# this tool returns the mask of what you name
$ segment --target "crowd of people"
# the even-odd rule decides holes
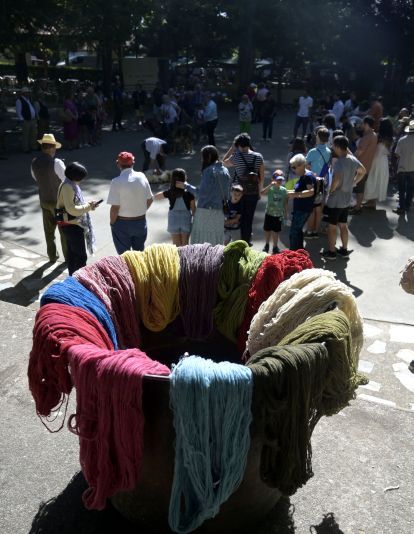
[[[148,128],[148,104],[152,105],[153,130],[160,135],[146,138],[141,144],[143,156],[142,172],[134,170],[135,156],[128,152],[121,152],[116,160],[121,174],[112,181],[107,203],[111,205],[110,222],[114,244],[118,254],[130,249],[143,250],[147,234],[146,213],[154,200],[169,199],[168,229],[174,244],[178,246],[193,243],[225,244],[240,238],[252,246],[252,230],[259,198],[266,197],[266,208],[263,224],[264,252],[279,253],[279,235],[284,225],[289,225],[289,247],[293,250],[303,248],[305,239],[318,239],[325,233],[327,242],[321,256],[327,260],[349,257],[347,217],[360,215],[386,199],[390,176],[396,176],[399,192],[399,204],[394,211],[402,217],[410,209],[414,192],[414,117],[408,109],[402,108],[395,119],[384,117],[381,98],[373,96],[370,102],[358,102],[353,92],[346,99],[337,93],[329,100],[315,102],[306,89],[299,98],[290,150],[285,168],[266,170],[263,155],[253,148],[249,133],[252,122],[263,122],[263,140],[271,140],[276,104],[269,86],[251,84],[239,105],[240,133],[228,149],[221,155],[216,147],[214,132],[218,121],[217,106],[212,96],[197,83],[192,90],[178,92],[174,88],[166,92],[158,83],[150,96],[140,85],[132,95],[137,123]],[[41,96],[32,104],[25,88],[16,104],[16,112],[24,122],[24,131],[30,147],[41,145],[42,153],[32,162],[32,174],[38,183],[49,261],[57,260],[54,232],[58,225],[70,274],[86,262],[85,235],[89,251],[94,247],[93,230],[89,213],[98,207],[98,202],[85,202],[79,185],[87,174],[85,167],[76,162],[66,167],[54,154],[61,145],[45,130],[38,142],[34,123],[42,113],[44,121],[42,128],[48,128],[46,107]],[[153,167],[155,173],[165,172],[167,154],[172,150],[177,129],[186,125],[195,130],[201,125],[209,143],[201,149],[201,178],[198,187],[191,184],[184,169],[178,168],[169,172],[170,187],[154,196],[144,172]],[[69,148],[98,143],[104,115],[103,97],[90,86],[84,94],[68,92],[63,105],[65,143]],[[114,85],[113,131],[122,128],[123,93],[118,82]],[[66,211],[62,220],[56,220],[55,208]],[[338,228],[341,244],[336,247]]]

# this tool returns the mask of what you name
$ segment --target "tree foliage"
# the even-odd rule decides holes
[[[172,59],[180,57],[196,59],[201,62],[219,58],[229,58],[238,52],[241,82],[250,77],[254,58],[271,58],[281,71],[287,67],[298,69],[313,63],[339,64],[344,71],[355,72],[358,79],[374,76],[384,67],[388,76],[403,80],[412,68],[414,60],[414,0],[312,0],[242,0],[98,0],[38,0],[38,2],[2,0],[0,7],[3,18],[9,22],[0,28],[0,47],[16,51],[63,47],[74,49],[87,45],[96,49],[102,59],[106,78],[110,77],[113,54],[121,55],[124,50]]]

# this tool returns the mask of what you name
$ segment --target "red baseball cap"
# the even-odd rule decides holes
[[[135,158],[133,154],[129,152],[124,151],[120,153],[119,153],[117,158],[117,162],[122,165],[126,165],[130,166],[134,164]]]

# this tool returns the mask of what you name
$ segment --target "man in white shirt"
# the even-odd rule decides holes
[[[308,93],[307,89],[304,89],[303,95],[299,97],[299,106],[295,122],[294,129],[294,138],[296,138],[300,127],[302,124],[302,137],[306,136],[309,120],[310,114],[310,110],[313,105],[313,99]]]
[[[37,138],[37,115],[35,107],[31,101],[29,96],[30,92],[26,86],[21,89],[21,94],[16,101],[16,115],[22,126],[22,148],[25,153],[28,153],[32,150],[37,150],[38,147],[36,142]]]
[[[39,198],[42,211],[44,232],[47,246],[47,252],[50,262],[55,263],[59,256],[56,246],[55,239],[55,232],[57,224],[55,220],[55,211],[59,187],[65,179],[65,165],[63,161],[55,157],[56,149],[61,148],[61,144],[56,141],[53,134],[44,134],[42,139],[38,141],[41,146],[42,151],[40,155],[33,159],[31,166],[31,174],[33,178],[37,183],[39,190]],[[63,254],[65,259],[67,250],[65,237],[59,228],[61,242]]]
[[[165,170],[166,160],[166,155],[168,151],[168,146],[166,141],[155,137],[149,137],[142,142],[141,147],[143,151],[144,155],[144,160],[142,170],[144,172],[148,170],[152,165],[155,169],[155,174],[161,174],[161,171]]]
[[[117,161],[117,165],[121,172],[120,175],[112,180],[107,200],[107,204],[111,205],[110,214],[110,222],[113,240],[118,254],[122,253],[129,250],[144,250],[144,246],[147,236],[146,213],[153,201],[153,197],[149,182],[143,173],[134,171],[133,167],[135,159],[134,155],[128,152],[121,152],[118,156]]]
[[[333,107],[331,111],[335,118],[336,123],[336,127],[339,128],[341,127],[341,119],[343,115],[344,111],[344,104],[342,100],[340,98],[338,94],[333,95],[334,102]]]

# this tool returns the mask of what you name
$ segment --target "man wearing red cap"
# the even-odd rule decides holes
[[[143,250],[147,235],[146,212],[153,201],[153,197],[150,185],[145,175],[141,172],[136,172],[133,168],[135,159],[133,154],[128,152],[122,152],[118,155],[116,163],[121,172],[120,175],[112,180],[107,201],[111,206],[110,213],[110,222],[113,240],[118,254],[122,253],[129,250]]]

